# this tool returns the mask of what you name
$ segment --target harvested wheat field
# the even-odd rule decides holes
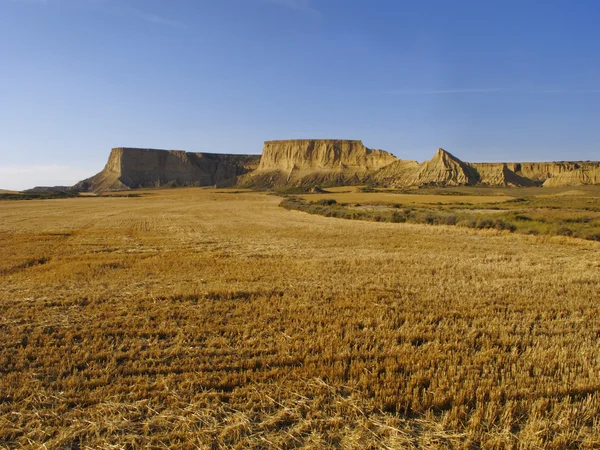
[[[138,197],[100,197],[0,202],[0,447],[63,449],[155,448],[210,449],[233,448],[373,448],[550,449],[600,448],[600,243],[565,237],[532,236],[468,228],[344,220],[279,208],[281,198],[262,193],[192,189],[151,190]]]

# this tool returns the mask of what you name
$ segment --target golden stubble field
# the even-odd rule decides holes
[[[562,237],[538,237],[462,228],[343,220],[283,210],[278,197],[252,192],[235,193],[201,189],[156,190],[137,198],[79,198],[63,200],[1,202],[0,210],[0,447],[5,448],[375,448],[600,448],[600,243]]]

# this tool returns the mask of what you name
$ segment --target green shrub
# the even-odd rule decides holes
[[[573,236],[574,232],[570,228],[566,227],[562,226],[564,227],[561,227],[556,230],[556,234],[562,236]]]
[[[516,231],[517,227],[513,224],[502,219],[497,219],[494,224],[494,228],[498,230],[507,230],[511,232],[512,232]]]
[[[334,199],[322,199],[315,203],[325,206],[330,206],[335,204],[338,202]]]
[[[578,218],[567,218],[563,220],[566,223],[582,224],[586,224],[592,221],[592,218],[588,217],[580,217]]]
[[[469,228],[477,228],[477,222],[475,219],[471,218],[466,218],[461,220],[457,223],[457,227],[458,226]]]
[[[517,214],[515,217],[516,220],[521,221],[532,221],[533,219],[527,215]]]
[[[448,215],[442,217],[442,224],[453,226],[457,224],[458,222],[458,217],[454,215]]]
[[[431,213],[426,213],[423,217],[423,223],[427,224],[432,225],[436,223],[436,216]]]
[[[476,224],[476,228],[481,229],[489,229],[494,227],[494,223],[492,220],[485,218],[482,218],[478,219]]]
[[[403,213],[396,211],[394,211],[391,216],[391,222],[396,223],[402,223],[406,222],[406,217]]]

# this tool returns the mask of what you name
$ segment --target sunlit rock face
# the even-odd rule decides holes
[[[285,140],[281,141],[265,141],[263,152],[258,170],[281,170],[285,171],[298,170],[352,170],[356,171],[375,170],[385,166],[397,160],[395,156],[383,150],[375,150],[365,147],[361,141],[355,140]]]
[[[333,186],[368,184],[395,187],[450,186],[537,186],[556,187],[600,184],[600,162],[564,162],[467,163],[441,148],[428,160],[421,163],[411,160],[400,159],[386,151],[367,148],[360,140],[307,139],[293,140],[265,141],[262,155],[242,155],[131,148],[113,148],[104,169],[96,175],[80,182],[71,189],[79,191],[97,192],[166,186],[232,186],[260,188]]]
[[[366,148],[360,140],[307,139],[305,140],[291,140],[269,141],[265,142],[261,159],[258,169],[248,177],[244,177],[244,182],[249,185],[259,186],[280,185],[298,186],[319,184],[324,185],[354,184],[363,182],[375,171],[396,161],[396,157],[385,151]]]
[[[584,162],[579,164],[578,168],[574,170],[561,172],[549,178],[544,182],[543,186],[548,187],[578,186],[587,185],[596,185],[600,184],[600,162]]]
[[[563,186],[579,186],[589,184],[600,184],[600,162],[534,162],[512,163],[466,163],[442,149],[438,149],[433,158],[420,164],[413,161],[399,160],[373,174],[371,179],[381,184],[400,187],[442,186],[464,186],[468,185],[489,186],[550,186],[554,187]]]

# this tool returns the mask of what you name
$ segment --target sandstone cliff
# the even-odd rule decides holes
[[[257,170],[248,177],[244,178],[243,183],[256,186],[289,185],[337,184],[360,183],[370,173],[392,163],[398,159],[386,151],[369,149],[363,145],[361,141],[353,140],[286,140],[282,141],[269,141],[265,142],[262,156]]]
[[[425,162],[419,166],[412,181],[411,185],[428,185],[455,186],[475,184],[478,178],[475,170],[448,152],[440,148],[431,160]]]
[[[544,182],[543,186],[548,187],[578,186],[587,185],[596,185],[600,184],[600,162],[584,162],[577,164],[580,166],[574,170],[561,172],[549,178]]]
[[[114,148],[105,167],[99,174],[80,182],[71,189],[78,191],[105,191],[164,186],[230,186],[271,188],[276,187],[302,187],[369,184],[397,187],[484,185],[482,186],[577,186],[589,184],[600,184],[600,162],[533,162],[511,163],[467,163],[440,148],[432,158],[420,164],[416,161],[399,159],[386,151],[369,149],[358,140],[287,140],[265,142],[263,156],[204,153],[130,148]]]
[[[401,186],[409,186],[416,173],[419,169],[420,165],[417,161],[411,160],[403,160],[399,159],[383,168],[377,171],[369,177],[372,184],[380,185]]]
[[[235,184],[239,176],[256,169],[259,161],[259,155],[244,155],[201,153],[193,153],[182,151],[124,148],[113,148],[104,169],[96,175],[80,182],[72,188],[78,191],[110,191],[137,188],[156,187],[166,185],[197,186],[229,186]]]
[[[488,186],[533,186],[541,184],[538,177],[528,178],[522,175],[520,171],[519,164],[509,163],[472,163],[468,164],[477,172],[477,184]]]
[[[380,170],[373,174],[371,178],[375,184],[382,184],[400,187],[427,186],[455,186],[476,184],[478,177],[476,171],[471,167],[443,149],[440,148],[431,159],[420,164],[415,161],[399,160]]]
[[[600,162],[537,162],[515,163],[466,163],[442,149],[438,150],[432,159],[421,164],[411,161],[399,160],[372,174],[370,178],[376,184],[400,187],[445,186],[478,185],[491,186],[573,186],[588,184],[600,184]]]

